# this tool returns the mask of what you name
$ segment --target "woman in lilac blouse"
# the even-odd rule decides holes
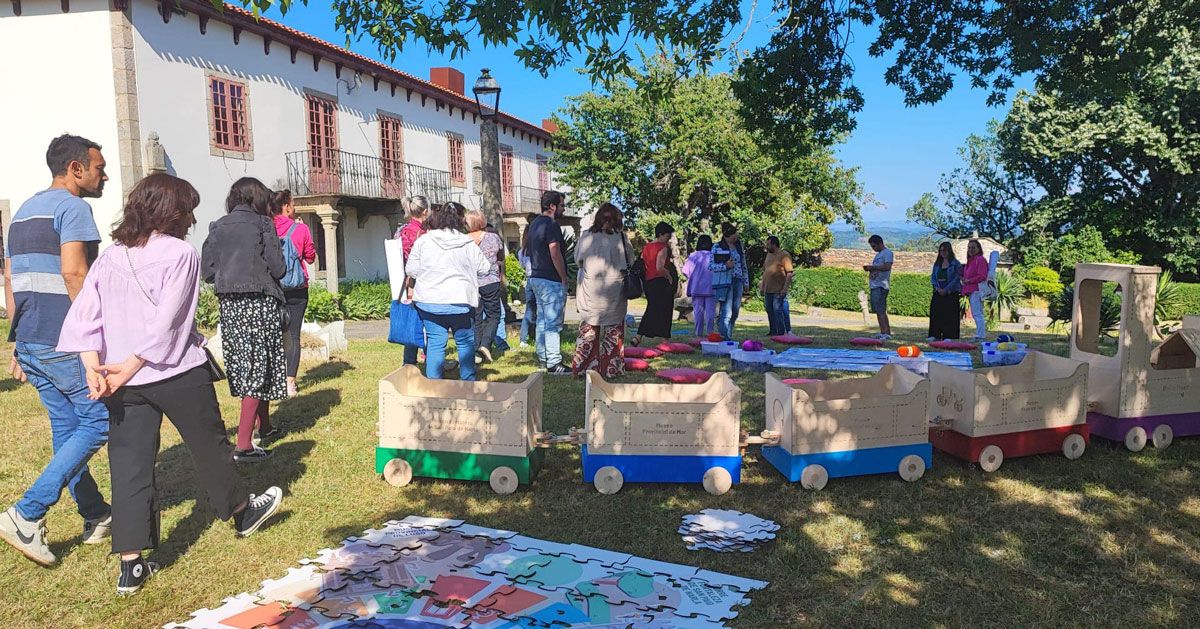
[[[109,454],[113,500],[112,550],[122,556],[118,593],[134,593],[158,567],[141,556],[143,550],[156,548],[160,536],[154,473],[162,418],[165,414],[178,431],[193,460],[198,478],[220,520],[232,520],[239,537],[250,535],[277,511],[283,498],[279,487],[270,487],[261,495],[247,494],[236,471],[213,385],[214,375],[195,321],[199,289],[200,255],[183,239],[195,222],[193,212],[200,198],[189,182],[166,174],[152,174],[138,183],[130,193],[122,218],[112,234],[114,244],[103,252],[92,267],[64,322],[58,348],[80,353],[86,366],[86,376],[92,399],[104,398],[110,414]]]

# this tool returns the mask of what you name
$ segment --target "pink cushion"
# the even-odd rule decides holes
[[[849,343],[858,346],[880,346],[884,344],[882,340],[873,338],[858,337],[850,339]]]
[[[788,378],[781,381],[785,384],[791,385],[804,384],[820,382],[822,381],[818,379],[804,378]]]
[[[771,336],[771,340],[781,344],[794,345],[808,345],[813,343],[815,341],[810,337],[802,337],[787,333],[788,334]]]
[[[654,349],[645,347],[626,347],[624,350],[624,358],[633,358],[650,359],[658,357],[660,353]]]
[[[687,341],[687,344],[695,348],[701,348],[703,342],[707,339],[699,338],[694,338]]]
[[[670,342],[662,342],[654,348],[661,353],[686,354],[694,353],[696,348],[686,343]]]
[[[635,371],[644,371],[648,370],[650,366],[647,361],[639,358],[624,358],[624,366],[626,370]]]
[[[929,343],[930,346],[940,349],[953,350],[963,350],[970,351],[978,348],[975,344],[963,341],[947,340],[940,341],[934,341]]]
[[[706,382],[713,374],[712,372],[700,369],[684,367],[661,370],[655,373],[656,376],[674,383],[681,384],[698,384]]]

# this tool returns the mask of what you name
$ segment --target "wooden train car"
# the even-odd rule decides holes
[[[414,366],[407,364],[379,381],[379,444],[376,450],[376,471],[395,487],[408,484],[413,476],[465,480],[487,480],[498,494],[512,493],[521,484],[531,483],[539,468],[544,454],[536,442],[542,424],[543,372],[536,372],[520,383],[466,382],[454,380],[429,380]]]
[[[586,422],[582,452],[583,477],[602,493],[609,494],[619,491],[624,482],[687,483],[702,482],[706,490],[715,495],[723,494],[739,481],[741,468],[740,389],[726,373],[716,373],[704,384],[640,384],[607,382],[597,372],[586,373]]]
[[[897,365],[887,364],[871,377],[788,385],[773,373],[766,374],[767,431],[779,435],[779,445],[762,447],[763,457],[773,465],[791,482],[799,481],[805,488],[821,490],[830,478],[898,472],[905,481],[916,481],[932,466],[927,420],[929,384],[926,379]]]
[[[1086,363],[1030,350],[1020,364],[964,371],[932,363],[929,372],[931,386],[929,416],[934,425],[929,430],[929,438],[934,447],[962,459],[979,464],[984,471],[993,472],[1008,458],[1061,451],[1069,460],[1082,456],[1090,437],[1086,417],[1089,368]]]
[[[1076,266],[1070,357],[1089,363],[1089,423],[1092,434],[1124,444],[1130,451],[1140,451],[1149,442],[1158,448],[1166,448],[1175,438],[1200,434],[1200,335],[1200,320],[1193,316],[1186,317],[1182,328],[1155,348],[1155,312],[1159,267],[1107,264],[1081,264]],[[1114,356],[1103,355],[1100,348],[1100,318],[1105,282],[1117,285],[1121,304]]]

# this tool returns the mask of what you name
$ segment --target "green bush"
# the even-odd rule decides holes
[[[824,267],[796,269],[790,296],[795,303],[838,310],[857,311],[861,309],[858,293],[869,292],[867,274],[860,270]],[[929,275],[922,273],[902,273],[892,272],[888,314],[923,317],[928,317],[932,290]]]
[[[325,323],[344,319],[339,302],[338,296],[329,293],[323,285],[310,285],[309,292],[309,299],[305,315],[305,320]]]
[[[1167,318],[1173,320],[1180,320],[1185,315],[1200,315],[1200,284],[1180,283],[1175,284],[1178,291],[1178,298],[1173,308],[1169,309],[1166,313]]]
[[[506,289],[509,301],[524,301],[524,287],[526,280],[526,275],[523,268],[514,254],[509,254],[505,260],[505,271]]]
[[[218,327],[219,321],[219,303],[215,292],[211,284],[202,283],[199,296],[195,320],[198,327],[209,330],[214,330]]]
[[[1063,286],[1058,274],[1052,269],[1042,266],[1037,266],[1025,270],[1023,281],[1025,288],[1030,295],[1049,300],[1061,294]]]
[[[386,282],[345,282],[339,286],[341,312],[347,320],[375,320],[388,318],[391,306],[391,291],[390,284]]]

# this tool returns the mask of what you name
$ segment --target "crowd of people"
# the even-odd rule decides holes
[[[237,536],[251,535],[278,511],[284,495],[277,486],[249,495],[235,466],[271,456],[264,446],[282,433],[271,420],[270,402],[296,395],[301,330],[308,299],[308,268],[317,256],[310,231],[296,216],[292,196],[247,177],[234,182],[225,201],[225,215],[211,223],[200,253],[184,239],[196,222],[199,194],[187,181],[168,174],[151,174],[132,187],[106,250],[86,199],[100,197],[107,179],[100,145],[66,134],[52,141],[45,157],[53,178],[50,187],[27,200],[15,214],[7,242],[6,303],[11,305],[12,377],[35,386],[50,420],[54,453],[48,465],[15,505],[0,514],[0,537],[39,565],[57,562],[46,541],[45,516],[66,488],[76,503],[85,545],[111,540],[112,551],[121,557],[118,592],[135,592],[158,568],[142,554],[160,544],[154,469],[163,415],[174,425],[197,467],[196,477],[220,519],[232,521]],[[567,207],[563,193],[551,190],[540,196],[541,212],[525,230],[517,257],[527,276],[520,343],[534,345],[539,367],[551,375],[580,375],[592,369],[609,379],[623,374],[631,281],[647,303],[631,344],[671,337],[679,282],[686,280],[696,336],[732,339],[752,279],[747,253],[736,226],[722,223],[719,239],[700,234],[680,270],[676,268],[677,241],[671,224],[657,223],[653,238],[638,251],[628,235],[623,214],[613,203],[602,204],[575,246],[575,292],[579,326],[574,356],[566,363],[560,345],[570,277],[561,220]],[[409,220],[397,230],[407,277],[403,295],[420,317],[426,377],[443,378],[449,341],[455,339],[459,379],[476,380],[478,367],[505,350],[505,245],[483,214],[455,202],[432,205],[422,196],[405,200]],[[968,299],[979,339],[986,333],[980,289],[989,270],[978,241],[972,240],[965,265],[945,242],[931,270],[930,340],[959,338],[960,295]],[[795,275],[791,255],[774,235],[765,239],[760,285],[771,336],[791,332],[789,297]],[[872,236],[873,262],[864,266],[882,340],[892,338],[887,308],[894,257],[880,236]],[[200,282],[212,284],[218,301],[224,368],[214,360],[195,324]],[[235,443],[229,443],[214,384],[222,379],[241,404]],[[113,501],[106,502],[88,468],[89,458],[108,443]],[[418,364],[420,347],[405,346],[403,363]]]

